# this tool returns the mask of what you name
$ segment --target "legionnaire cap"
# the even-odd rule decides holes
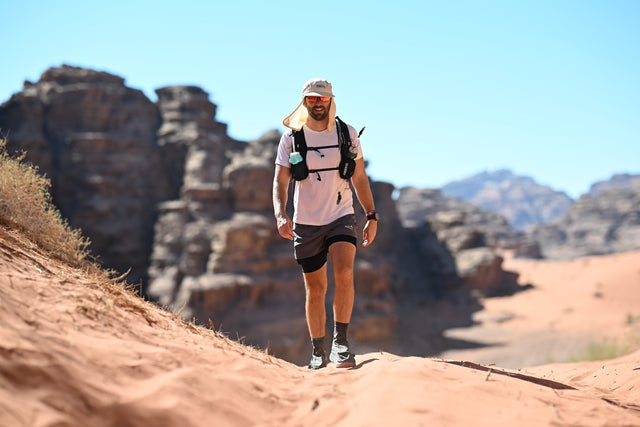
[[[287,117],[283,120],[283,124],[289,128],[298,131],[305,125],[308,118],[308,112],[304,104],[304,98],[307,96],[321,96],[334,98],[331,84],[326,80],[319,78],[315,78],[306,82],[303,87],[302,94],[302,100],[296,109]],[[335,100],[332,98],[329,114],[328,130],[333,131],[335,128],[335,119],[336,111]]]

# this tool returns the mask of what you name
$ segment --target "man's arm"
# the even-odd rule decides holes
[[[375,210],[375,206],[367,175],[365,170],[363,157],[355,160],[356,162],[356,167],[353,175],[351,179],[357,197],[365,212],[369,212]],[[373,220],[368,220],[363,230],[363,245],[367,246],[374,241],[377,231],[377,221]]]
[[[293,223],[286,213],[287,197],[287,193],[291,175],[291,172],[289,168],[276,164],[275,169],[275,174],[273,184],[273,194],[272,194],[274,209],[274,213],[277,223],[278,230],[281,236],[292,241],[294,237],[293,230]]]

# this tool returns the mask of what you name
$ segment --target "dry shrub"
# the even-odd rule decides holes
[[[89,240],[83,237],[80,231],[71,229],[52,203],[49,191],[51,183],[48,179],[39,174],[37,167],[23,163],[24,154],[12,157],[6,150],[6,141],[0,138],[0,223],[12,229],[19,231],[32,242],[51,256],[75,267],[86,267],[94,264],[88,260],[88,250]]]

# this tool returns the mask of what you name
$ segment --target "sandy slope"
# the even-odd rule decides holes
[[[327,369],[311,372],[226,339],[214,331],[194,327],[123,290],[119,284],[97,280],[45,258],[18,237],[0,229],[0,426],[90,425],[95,426],[184,426],[265,425],[274,426],[363,425],[567,426],[640,425],[639,389],[640,352],[613,361],[543,366],[518,372],[467,364],[463,366],[438,359],[394,356],[380,353],[358,355],[358,369],[349,370]]]

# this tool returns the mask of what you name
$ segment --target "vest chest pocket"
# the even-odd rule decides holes
[[[342,155],[339,167],[339,174],[342,179],[350,179],[353,175],[355,170],[356,164],[355,160]]]
[[[294,180],[299,181],[303,180],[307,178],[309,173],[308,167],[301,154],[297,152],[293,152],[290,154],[291,172],[292,176]]]

